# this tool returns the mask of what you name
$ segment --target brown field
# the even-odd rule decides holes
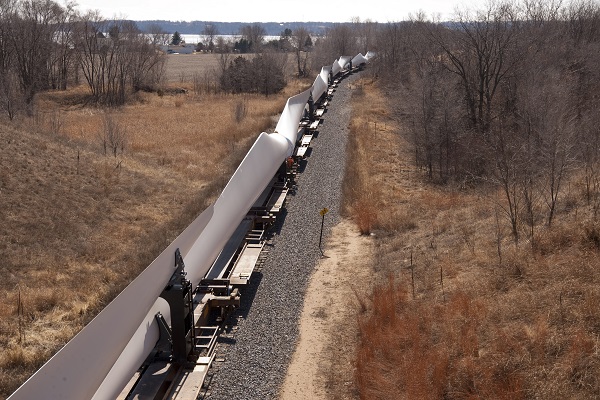
[[[346,212],[355,220],[362,233],[375,233],[375,253],[371,271],[379,283],[359,297],[357,344],[355,371],[356,396],[362,399],[554,399],[558,398],[587,399],[600,397],[600,357],[598,351],[600,324],[599,222],[591,206],[586,204],[584,187],[574,171],[562,198],[560,212],[552,226],[537,227],[535,247],[527,240],[515,245],[510,235],[510,224],[498,205],[503,205],[493,188],[461,189],[428,183],[425,172],[414,167],[412,149],[406,137],[408,129],[392,117],[385,104],[385,97],[375,85],[365,83],[355,100],[351,141],[351,151],[346,182]]]
[[[203,84],[214,77],[220,68],[220,54],[197,53],[193,54],[173,54],[167,55],[167,60],[165,66],[165,78],[169,85],[183,84],[193,85],[194,81]],[[296,72],[295,55],[291,53],[287,57],[286,70],[290,77]],[[227,60],[230,61],[237,57],[241,56],[247,58],[253,57],[253,54],[229,54]]]
[[[186,82],[190,82],[195,75],[203,77],[208,73],[210,74],[219,69],[219,54],[195,53],[197,54],[173,54],[167,55],[166,70],[166,79],[169,83]]]
[[[79,104],[86,94],[85,88],[40,94],[35,117],[5,124],[0,127],[0,242],[0,268],[3,278],[0,284],[0,345],[4,350],[0,356],[0,398],[5,398],[36,369],[78,331],[167,246],[218,194],[259,133],[272,129],[288,97],[306,88],[310,83],[291,80],[284,92],[275,96],[208,94],[197,96],[191,93],[176,95],[141,93],[127,106],[111,112]],[[208,71],[210,64],[199,62],[195,66]]]

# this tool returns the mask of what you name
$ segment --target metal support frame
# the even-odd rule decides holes
[[[161,329],[159,344],[164,346],[167,339],[171,346],[171,361],[181,365],[187,362],[188,357],[194,353],[195,334],[193,308],[193,292],[191,282],[185,278],[186,275],[184,261],[178,248],[175,253],[175,263],[176,269],[167,285],[163,290],[160,296],[168,302],[171,314],[171,325],[170,330],[161,314],[157,314],[157,318]],[[170,337],[164,338],[165,334]]]
[[[171,330],[163,316],[160,312],[155,315],[159,328],[159,339],[154,349],[159,353],[156,354],[170,353],[172,348],[172,341]]]

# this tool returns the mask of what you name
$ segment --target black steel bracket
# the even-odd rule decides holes
[[[185,265],[179,249],[175,251],[175,271],[160,296],[168,302],[170,308],[171,318],[171,325],[170,330],[162,316],[157,317],[161,331],[161,337],[158,343],[164,346],[167,339],[171,347],[171,362],[182,364],[186,362],[189,356],[194,354],[195,334],[193,310],[193,292],[191,282],[186,279]],[[162,337],[169,335],[168,339]]]
[[[163,316],[159,311],[155,316],[159,327],[159,339],[155,347],[159,354],[166,352],[171,352],[172,346],[172,339],[171,330]]]

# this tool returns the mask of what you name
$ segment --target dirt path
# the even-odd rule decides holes
[[[356,293],[361,294],[370,275],[367,265],[372,253],[372,238],[365,236],[361,236],[352,222],[344,220],[332,229],[332,233],[325,247],[325,257],[320,260],[313,273],[306,294],[300,322],[300,336],[280,394],[281,400],[292,400],[300,398],[310,400],[340,398],[352,398],[353,359],[356,334],[355,317],[358,305]]]

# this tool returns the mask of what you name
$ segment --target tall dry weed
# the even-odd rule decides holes
[[[597,210],[589,191],[581,190],[575,181],[565,184],[567,191],[551,227],[537,219],[533,237],[527,225],[520,226],[521,240],[517,243],[511,239],[510,226],[493,214],[497,203],[495,189],[440,186],[431,184],[413,164],[414,157],[405,117],[393,124],[384,112],[361,117],[356,126],[358,135],[370,128],[372,137],[382,138],[385,145],[365,147],[367,162],[348,166],[355,180],[366,169],[381,191],[378,230],[373,269],[382,285],[377,286],[367,302],[369,309],[358,316],[360,335],[356,359],[355,383],[362,399],[409,399],[422,398],[443,399],[600,398],[600,369],[597,339],[600,335],[600,230],[597,225]],[[367,109],[374,93],[382,94],[378,88],[364,84],[359,107]],[[394,294],[387,279],[390,273],[396,276]]]
[[[344,182],[344,201],[346,214],[350,215],[357,225],[361,234],[369,234],[379,226],[378,215],[381,208],[381,194],[376,183],[371,174],[373,165],[369,156],[370,139],[363,132],[364,127],[354,121],[351,125],[350,130],[350,134],[347,147],[348,159],[346,167]]]
[[[432,305],[425,302],[409,300],[403,285],[399,285],[390,279],[389,283],[374,290],[371,314],[361,318],[359,324],[361,341],[356,363],[356,380],[361,399],[386,399],[393,398],[404,399],[429,398],[433,399],[490,398],[517,399],[526,397],[519,368],[496,365],[494,357],[479,353],[485,349],[481,343],[482,325],[487,323],[487,316],[482,304],[463,292],[454,293],[445,304]]]

